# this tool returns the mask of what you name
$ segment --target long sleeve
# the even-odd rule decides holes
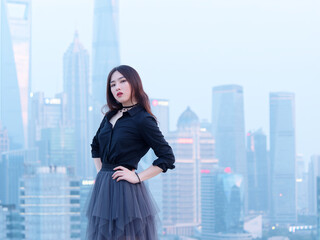
[[[148,115],[148,116],[144,118],[140,125],[140,132],[143,138],[147,145],[149,145],[153,150],[158,158],[153,161],[152,165],[154,165],[158,166],[165,172],[169,169],[173,169],[175,168],[174,161],[175,163],[175,158],[172,149],[166,140],[165,140],[163,135],[159,128],[155,119],[150,115]]]
[[[105,115],[94,137],[92,141],[91,148],[92,159],[93,158],[98,158],[102,157],[100,155],[100,148],[98,138],[99,133],[102,127],[103,127],[106,120],[106,116]]]

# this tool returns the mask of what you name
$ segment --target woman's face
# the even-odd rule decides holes
[[[112,74],[110,84],[111,91],[115,99],[119,102],[124,106],[129,106],[135,104],[136,102],[133,96],[132,102],[130,98],[131,96],[131,86],[128,81],[120,72],[116,71]]]

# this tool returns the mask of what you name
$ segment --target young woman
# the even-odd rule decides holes
[[[110,70],[107,81],[107,105],[109,110],[105,115],[91,145],[92,149],[92,155],[98,173],[96,177],[86,214],[88,219],[87,238],[91,240],[157,240],[157,214],[159,210],[144,182],[162,172],[175,168],[174,164],[175,160],[172,149],[164,138],[151,111],[148,96],[144,91],[141,80],[136,70],[129,66],[122,65]],[[150,167],[139,173],[135,172],[140,160],[148,151],[151,146],[157,157]]]

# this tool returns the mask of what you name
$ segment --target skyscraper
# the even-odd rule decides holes
[[[309,187],[308,180],[308,174],[306,171],[306,164],[302,154],[296,156],[296,188],[297,194],[296,192],[297,200],[297,208],[298,214],[303,215],[307,214],[308,204],[308,185]]]
[[[9,149],[9,141],[8,134],[7,130],[2,128],[1,123],[0,121],[0,156],[2,152],[10,150]]]
[[[247,135],[247,163],[248,185],[248,209],[258,212],[262,211],[267,214],[269,209],[270,189],[270,166],[268,158],[267,147],[267,138],[265,134],[260,130],[253,132],[249,132]]]
[[[236,85],[223,85],[212,88],[212,126],[211,130],[216,142],[216,155],[219,161],[219,166],[224,168],[229,167],[231,168],[232,172],[237,173],[242,175],[244,179],[245,194],[248,194],[247,187],[247,166],[246,159],[245,136],[244,113],[243,94],[243,90],[242,86]],[[245,195],[245,205],[244,203],[245,212],[247,212],[247,205],[248,197]]]
[[[19,206],[19,180],[27,170],[28,166],[34,166],[38,164],[38,154],[37,149],[30,149],[26,150],[13,150],[1,153],[0,164],[0,202],[4,204],[11,204],[18,208]]]
[[[89,57],[88,53],[80,43],[78,33],[76,32],[72,43],[64,54],[64,91],[66,95],[66,113],[64,125],[68,127],[74,128],[75,140],[77,165],[76,172],[79,176],[85,177],[94,176],[94,166],[90,157],[89,150],[89,115],[89,93],[88,89],[89,85]]]
[[[155,116],[156,116],[159,123],[159,127],[164,136],[169,132],[169,102],[168,100],[160,99],[150,99],[150,102],[151,110]]]
[[[293,93],[279,92],[274,93],[270,93],[270,153],[271,165],[272,187],[272,209],[274,221],[280,223],[295,223],[297,218],[296,211],[296,194],[295,165],[296,161],[295,144],[295,98]]]
[[[320,239],[320,177],[317,177],[316,180],[317,192],[316,190],[317,202],[317,216],[316,214],[317,218],[317,239]]]
[[[7,220],[6,220],[8,213],[7,214],[8,210],[8,209],[2,206],[2,204],[0,204],[0,239],[5,239],[7,234],[6,231],[7,230],[6,226]]]
[[[7,129],[10,143],[10,149],[14,149],[23,148],[25,139],[24,140],[23,118],[21,104],[21,98],[18,79],[15,59],[15,55],[13,49],[13,41],[10,30],[7,12],[7,8],[6,1],[1,0],[0,9],[1,13],[0,20],[0,46],[1,50],[0,65],[0,120],[3,127]]]
[[[21,209],[21,214],[25,220],[25,239],[63,239],[67,240],[76,239],[80,240],[81,233],[80,212],[80,180],[69,175],[66,167],[47,166],[49,167],[38,167],[34,173],[24,175],[20,182],[20,188],[19,192]]]
[[[63,127],[49,128],[42,129],[41,134],[41,140],[38,145],[39,147],[39,151],[41,162],[44,166],[52,165],[70,167],[72,168],[75,174],[77,169],[76,167],[80,164],[77,160],[77,151],[80,151],[76,144],[76,140],[75,138],[76,134],[74,128],[65,127],[61,126]]]
[[[308,181],[308,211],[310,215],[316,215],[317,211],[317,194],[316,196],[317,190],[317,177],[320,177],[320,155],[314,155],[312,156],[311,157],[311,161],[309,162]]]
[[[212,91],[212,127],[213,135],[216,141],[216,154],[219,161],[219,166],[224,167],[230,167],[234,172],[242,174],[245,178],[247,169],[246,166],[245,139],[244,117],[243,94],[243,90],[241,86],[235,85],[225,85],[214,87]]]
[[[243,177],[239,174],[234,174],[230,172],[230,168],[221,169],[215,168],[217,169],[202,169],[201,174],[201,198],[202,220],[202,240],[229,239],[251,239],[250,234],[243,234],[244,210],[244,186]]]
[[[28,145],[28,131],[29,96],[31,88],[30,75],[31,77],[31,0],[6,0],[7,14],[11,38],[15,64],[19,89],[20,101],[21,108],[24,133],[24,141],[27,147]]]
[[[167,136],[167,140],[172,147],[176,160],[176,170],[171,172],[162,180],[166,190],[163,195],[163,220],[164,230],[166,234],[186,236],[192,236],[196,228],[200,226],[201,222],[201,179],[200,181],[201,168],[209,169],[217,166],[217,161],[215,157],[215,142],[211,133],[205,131],[201,131],[199,119],[195,113],[188,107],[180,116],[177,123],[178,129],[174,132],[170,132]]]
[[[25,239],[25,237],[23,233],[24,225],[24,220],[20,213],[19,209],[17,209],[15,205],[5,205],[0,203],[0,239],[3,240],[20,240]]]
[[[95,132],[99,125],[103,116],[101,113],[101,109],[104,104],[106,104],[106,82],[109,71],[114,67],[120,64],[118,32],[118,1],[110,0],[95,0],[94,5],[94,12],[92,56],[92,87],[90,103],[92,107],[93,123],[91,133]]]
[[[65,112],[66,106],[65,94],[61,94],[61,97],[49,98],[45,98],[43,92],[37,92],[31,94],[30,106],[30,112],[33,117],[33,121],[29,124],[29,142],[32,147],[38,146],[36,145],[41,139],[41,131],[46,128],[57,128],[62,126],[65,118]]]

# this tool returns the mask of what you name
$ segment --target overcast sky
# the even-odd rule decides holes
[[[262,128],[269,138],[269,91],[288,91],[296,93],[296,115],[297,153],[303,154],[308,161],[311,154],[320,153],[320,27],[320,2],[316,0],[199,0],[120,0],[119,9],[119,30],[121,63],[133,66],[141,75],[145,90],[151,98],[161,98],[170,100],[170,129],[175,130],[178,117],[188,106],[202,119],[211,120],[211,95],[212,87],[223,84],[238,84],[244,86],[244,96],[246,131]],[[91,56],[91,50],[93,18],[93,0],[32,0],[32,91],[44,91],[48,98],[62,91],[62,62],[63,54],[72,41],[75,30],[79,31],[80,40]]]

